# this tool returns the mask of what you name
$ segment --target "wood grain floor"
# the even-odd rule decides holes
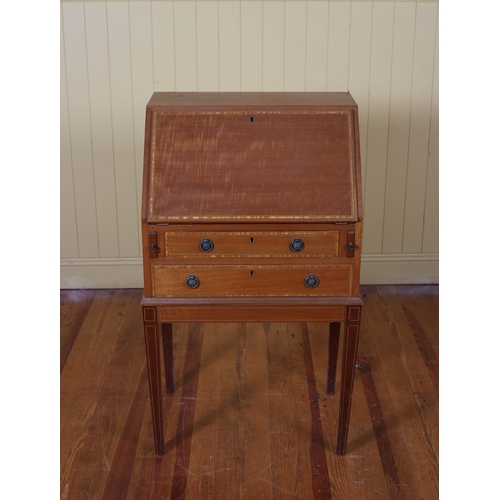
[[[166,426],[166,454],[160,458],[154,455],[140,308],[142,290],[61,290],[61,499],[123,500],[142,499],[366,499],[438,499],[438,286],[362,286],[364,305],[347,456],[335,456],[338,393],[327,395],[325,384],[328,327],[327,323],[211,324],[174,324],[175,393],[163,397]]]

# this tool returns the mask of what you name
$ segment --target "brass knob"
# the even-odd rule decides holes
[[[290,249],[295,252],[299,252],[302,251],[305,245],[303,240],[299,238],[296,238],[292,240],[290,244]]]
[[[211,252],[214,247],[213,241],[209,239],[202,239],[199,244],[199,247],[202,251],[207,252]]]
[[[319,279],[314,275],[308,275],[305,279],[304,281],[305,285],[309,288],[313,288],[317,287],[319,283]]]
[[[187,277],[185,282],[186,282],[187,287],[194,289],[198,287],[200,283],[200,282],[197,276],[192,275]]]

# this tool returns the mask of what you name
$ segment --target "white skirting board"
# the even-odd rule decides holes
[[[366,255],[362,254],[361,261],[361,271],[360,284],[439,284],[439,255],[437,254],[370,254]]]
[[[143,288],[142,262],[142,258],[96,258],[90,259],[78,258],[76,259],[61,259],[60,282],[61,289],[109,288]],[[439,259],[438,254],[369,254],[362,255],[361,278],[361,284],[437,284],[439,280]]]

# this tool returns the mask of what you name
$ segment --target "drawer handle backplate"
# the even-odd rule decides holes
[[[292,240],[290,244],[290,249],[295,252],[299,252],[302,251],[305,245],[303,240],[299,238],[296,238]]]
[[[205,252],[209,252],[213,250],[214,246],[213,241],[207,238],[206,239],[202,239],[199,244],[199,248],[203,251]]]
[[[319,283],[319,279],[314,275],[308,275],[305,279],[304,281],[305,285],[309,288],[313,288],[317,287]]]
[[[197,276],[192,275],[187,277],[185,282],[186,282],[187,287],[194,289],[198,287],[200,283],[200,282]]]

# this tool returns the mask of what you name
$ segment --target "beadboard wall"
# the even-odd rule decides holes
[[[361,283],[438,283],[438,2],[426,1],[254,1],[83,1],[61,1],[61,288],[142,287],[140,228],[140,209],[145,107],[153,91],[350,91],[359,106],[365,214]]]

